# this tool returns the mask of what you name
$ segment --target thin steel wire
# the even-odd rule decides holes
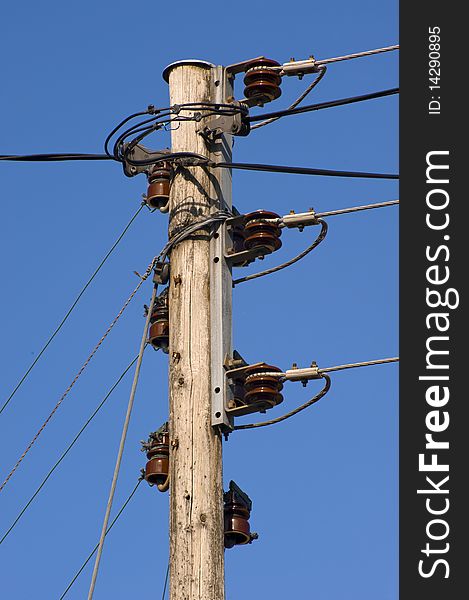
[[[106,338],[120,318],[127,307],[144,282],[151,273],[155,263],[155,258],[150,264],[140,281],[122,307],[108,328],[90,354],[80,369],[51,412],[16,463],[0,487],[1,492],[26,456],[38,438],[75,384],[90,362]]]
[[[352,207],[348,208],[331,211],[316,213],[314,214],[317,218],[333,216],[338,215],[379,208],[391,206],[399,204],[400,200],[394,200],[390,201],[372,204]]]
[[[110,490],[104,518],[93,571],[88,594],[88,600],[92,600],[98,573],[111,510],[123,455],[125,444],[137,387],[144,351],[146,346],[148,329],[157,294],[157,285],[154,285],[142,335],[136,366],[123,427]]]
[[[387,52],[399,50],[399,45],[391,45],[393,46],[384,47],[367,51],[360,52],[341,56],[325,59],[315,61],[315,65],[321,65],[330,64],[335,62],[347,60],[364,57]]]
[[[317,370],[320,374],[342,370],[346,369],[363,367],[396,362],[399,362],[399,357],[393,357],[391,358],[381,359],[363,362],[346,364],[331,367],[321,368]]]
[[[168,579],[170,566],[170,562],[168,561],[165,578],[163,591],[162,596],[162,600],[164,600],[166,593]]]
[[[82,572],[97,550],[99,545],[97,543],[96,545],[82,565],[73,578],[65,590],[60,597],[59,600],[63,600],[68,592],[71,588],[76,580]],[[119,518],[134,495],[143,479],[143,477],[140,477],[136,485],[129,496],[124,503],[114,518],[106,531],[106,535],[110,532],[112,528]]]
[[[23,515],[29,507],[54,472],[78,440],[82,434],[100,410],[135,362],[138,357],[136,356],[119,377],[107,393],[101,402],[97,407],[65,450],[49,471],[33,494],[17,516],[11,525],[0,540],[0,546],[20,520]]]
[[[45,351],[64,325],[85,292],[122,239],[145,205],[143,202],[142,204],[132,217],[105,256],[81,290],[62,320],[51,335],[41,350],[22,377],[1,408],[0,413],[1,414],[7,406],[42,356]]]

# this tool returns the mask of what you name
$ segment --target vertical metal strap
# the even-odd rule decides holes
[[[231,430],[233,426],[233,419],[226,414],[225,408],[232,397],[232,393],[227,384],[224,366],[225,358],[232,355],[232,280],[231,267],[225,259],[225,250],[227,246],[226,231],[226,226],[221,223],[210,241],[211,270],[210,275],[210,308],[211,330],[211,395],[212,425]],[[223,168],[223,175],[218,182],[214,182],[211,186],[211,197],[217,201],[213,207],[213,211],[224,210],[232,211],[232,181],[231,170]],[[233,95],[232,83],[228,78],[224,67],[218,66],[213,69],[217,103],[225,103],[229,97]],[[218,162],[231,162],[232,135],[226,134],[216,140],[211,149],[211,160]]]

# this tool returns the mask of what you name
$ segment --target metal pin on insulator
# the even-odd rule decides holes
[[[168,288],[166,288],[156,299],[152,314],[150,318],[150,324],[148,342],[156,349],[161,349],[166,355],[169,351],[169,311]]]
[[[282,80],[278,72],[268,67],[279,67],[280,65],[277,61],[265,58],[261,58],[247,63],[245,72],[244,83],[245,85],[244,94],[247,99],[258,98],[260,103],[270,102],[280,97],[281,93],[280,85]]]
[[[264,363],[262,365],[253,366],[245,370],[245,391],[244,402],[248,405],[258,405],[259,412],[264,413],[266,409],[271,408],[279,404],[283,401],[283,396],[279,393],[283,388],[280,378],[274,375],[276,373],[282,373],[281,369]]]
[[[146,454],[148,461],[145,467],[145,479],[151,486],[156,485],[159,491],[165,492],[168,488],[169,480],[169,440],[168,423],[165,423],[162,427],[155,432],[151,433],[147,442],[142,442],[142,449]]]
[[[252,502],[248,495],[240,489],[234,481],[230,481],[229,487],[229,491],[224,493],[223,497],[224,503],[224,547],[231,548],[237,545],[242,545],[247,544],[258,538],[258,534],[250,531],[249,519],[252,508]]]
[[[166,162],[162,162],[154,166],[148,174],[148,188],[146,198],[146,202],[149,207],[157,209],[163,212],[168,212],[169,206],[169,196],[171,187],[172,175],[172,169],[170,163]]]
[[[244,230],[245,236],[245,249],[249,250],[255,248],[262,246],[268,249],[269,253],[279,249],[283,245],[280,240],[281,232],[280,224],[281,220],[280,216],[276,213],[264,210],[258,210],[245,215],[245,226]]]

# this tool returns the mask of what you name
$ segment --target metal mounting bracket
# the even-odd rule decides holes
[[[165,149],[156,151],[151,150],[139,144],[137,144],[129,153],[128,157],[132,161],[138,162],[141,161],[147,161],[150,159],[166,158],[164,157],[171,152],[169,149]],[[151,165],[134,165],[126,161],[123,161],[123,166],[124,174],[128,177],[132,177],[144,172],[148,171]],[[124,147],[124,153],[125,151],[125,145]]]
[[[226,356],[232,356],[232,283],[231,264],[225,259],[226,238],[229,234],[226,227],[221,223],[212,235],[210,242],[210,293],[211,349],[211,424],[227,435],[233,428],[233,418],[227,414],[226,409],[229,402],[233,400],[233,394],[227,382],[224,365]],[[219,200],[213,207],[213,211],[226,210],[231,210],[232,205],[231,182],[231,173],[227,170],[221,181],[220,189],[217,182],[212,182],[210,196]],[[210,143],[210,160],[231,162],[232,137],[230,133],[223,133],[221,137]],[[214,84],[219,82],[216,88],[216,103],[226,103],[226,98],[232,95],[232,86],[227,77],[224,67],[218,66],[213,69]]]
[[[202,136],[209,142],[213,142],[225,134],[228,134],[240,136],[247,136],[250,132],[250,128],[249,121],[245,120],[248,112],[247,107],[245,107],[245,112],[238,112],[233,115],[216,115],[211,118],[205,119],[204,123],[199,126],[198,133]],[[233,102],[233,108],[242,108],[241,102]]]
[[[271,253],[271,251],[268,247],[261,246],[248,250],[244,250],[240,252],[233,252],[233,244],[229,245],[225,245],[225,258],[232,267],[245,267],[252,263],[257,258],[262,259],[267,255]],[[225,236],[225,241],[232,241],[230,234],[232,227],[244,223],[244,215],[240,214],[230,218],[225,221],[225,228],[228,230]]]

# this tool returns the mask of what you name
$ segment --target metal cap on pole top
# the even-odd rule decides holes
[[[215,68],[215,65],[209,62],[197,59],[186,59],[184,60],[176,61],[170,64],[163,70],[162,75],[163,79],[169,84],[169,75],[172,69],[179,66],[198,66],[202,68],[204,67],[209,68]]]

